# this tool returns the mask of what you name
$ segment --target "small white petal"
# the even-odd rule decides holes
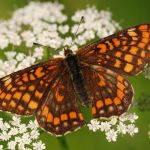
[[[22,61],[24,58],[26,56],[22,53],[18,53],[16,57],[17,61]]]
[[[13,126],[9,132],[9,135],[17,135],[19,133],[18,128],[14,127]]]
[[[119,133],[126,134],[127,130],[127,126],[121,122],[117,125],[117,130]]]
[[[136,128],[134,124],[131,124],[127,126],[127,132],[132,136],[137,133],[138,133],[138,129],[137,126]]]
[[[101,122],[100,127],[100,129],[103,133],[103,131],[107,132],[106,131],[110,130],[111,126],[112,125],[108,122]]]
[[[33,147],[34,145],[33,149],[36,150],[44,150],[46,148],[44,143],[41,142],[43,141],[38,141],[40,142],[33,143]]]
[[[89,124],[86,125],[89,127],[89,130],[93,130],[91,131],[95,132],[100,128],[99,121],[96,119],[92,119]]]
[[[14,126],[19,126],[21,121],[20,118],[21,117],[15,116],[14,115],[12,119],[14,120],[10,121],[10,123]]]
[[[0,145],[0,150],[4,150],[3,145]]]
[[[110,121],[108,122],[112,125],[115,125],[117,122],[118,117],[112,117]]]
[[[106,132],[106,138],[108,141],[109,142],[113,141],[114,143],[117,139],[117,132],[112,129]]]
[[[16,54],[16,52],[14,51],[8,51],[10,52],[5,52],[5,54],[8,60],[14,58]]]
[[[8,144],[8,149],[13,150],[17,149],[16,148],[16,143],[17,145],[16,141],[9,141]]]

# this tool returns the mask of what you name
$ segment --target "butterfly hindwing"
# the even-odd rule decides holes
[[[66,72],[60,75],[59,79],[55,81],[48,94],[45,101],[38,110],[36,114],[36,117],[39,124],[42,128],[52,134],[57,136],[61,136],[71,131],[73,131],[79,128],[80,127],[84,126],[84,120],[82,114],[79,109],[77,105],[75,92],[73,86],[71,79],[68,72],[66,70]]]
[[[81,48],[78,52],[77,50],[77,55],[79,56],[82,61],[92,64],[101,65],[105,67],[115,71],[121,74],[130,75],[134,75],[140,72],[144,67],[150,59],[150,25],[148,24],[143,24],[141,25],[129,28],[120,32],[114,34],[103,39],[102,40],[88,46]]]
[[[40,105],[41,102],[45,100],[43,98],[47,91],[47,90],[51,84],[52,84],[54,79],[61,73],[64,68],[64,67],[61,63],[61,59],[57,59],[53,60],[52,58],[52,60],[35,65],[20,71],[18,71],[0,79],[0,108],[1,110],[10,112],[15,113],[21,115],[29,115],[34,114],[37,109]]]
[[[92,114],[94,118],[104,117],[117,116],[118,116],[125,112],[128,108],[131,103],[133,96],[133,92],[132,87],[130,84],[124,77],[113,71],[105,68],[101,66],[97,66],[93,65],[89,66],[87,65],[85,68],[84,66],[82,70],[86,85],[87,85],[87,90],[91,99],[92,105]]]

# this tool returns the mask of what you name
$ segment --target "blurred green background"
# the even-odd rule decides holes
[[[139,133],[132,138],[128,135],[118,138],[117,142],[113,143],[108,143],[103,134],[99,132],[94,133],[89,131],[86,127],[76,132],[65,136],[65,139],[69,150],[100,150],[105,149],[110,150],[108,149],[119,150],[150,150],[150,140],[147,133],[150,129],[148,126],[150,123],[150,112],[146,111],[147,112],[141,112],[137,109],[131,110],[138,114],[139,118],[136,124],[139,128]],[[95,5],[99,9],[106,9],[111,11],[113,15],[113,19],[120,23],[120,25],[124,28],[143,23],[150,23],[150,0],[73,0],[75,1],[67,0],[56,0],[59,2],[64,4],[65,8],[64,13],[70,16],[77,10],[85,8],[89,5]],[[2,19],[9,18],[14,10],[21,7],[25,6],[30,0],[0,0],[0,18]],[[146,93],[150,95],[150,80],[143,78],[145,77],[141,74],[137,76],[129,78],[135,90],[135,99],[137,99],[142,93]],[[61,140],[46,133],[45,133],[41,135],[41,140],[46,144],[47,150],[60,150],[64,148],[60,145],[63,140]],[[84,115],[89,115],[89,111],[85,111]],[[89,116],[86,117],[89,118]]]

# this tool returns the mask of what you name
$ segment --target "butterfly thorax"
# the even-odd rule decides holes
[[[80,98],[82,102],[82,104],[88,106],[90,105],[87,91],[85,86],[85,82],[82,74],[81,69],[80,61],[77,55],[73,54],[73,52],[72,51],[68,49],[68,50],[65,51],[65,55],[66,57],[64,63],[65,61],[64,65],[65,64],[70,75],[72,80],[75,92]]]

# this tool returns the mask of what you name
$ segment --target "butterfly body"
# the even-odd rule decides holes
[[[56,58],[40,63],[19,71],[15,72],[0,79],[0,110],[14,113],[20,115],[34,115],[36,118],[41,128],[56,136],[61,136],[69,132],[74,131],[86,124],[77,102],[77,96],[85,106],[89,106],[92,110],[92,114],[93,118],[118,116],[126,112],[132,102],[133,96],[133,90],[132,86],[125,78],[126,75],[135,75],[142,71],[146,65],[150,60],[150,24],[142,24],[137,26],[131,27],[107,37],[94,43],[79,49],[75,54],[68,48],[64,49],[65,58]]]
[[[75,92],[77,96],[79,96],[81,101],[83,105],[89,106],[90,104],[89,97],[87,92],[85,83],[83,75],[81,70],[82,66],[80,63],[80,60],[77,55],[70,52],[71,51],[70,49],[66,49],[65,52],[66,58],[64,59],[64,63],[71,78]]]

